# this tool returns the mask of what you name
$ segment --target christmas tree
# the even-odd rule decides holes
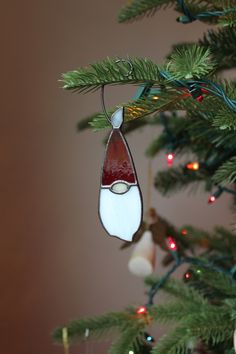
[[[87,67],[65,73],[62,78],[64,89],[84,93],[100,89],[104,92],[104,86],[131,84],[137,85],[135,98],[119,106],[125,107],[123,130],[126,134],[145,126],[162,127],[162,132],[150,144],[147,150],[147,157],[151,159],[164,150],[167,160],[167,168],[163,171],[157,171],[154,181],[155,188],[165,196],[196,184],[202,184],[207,192],[209,206],[217,201],[223,193],[230,193],[233,198],[236,194],[234,187],[236,179],[236,119],[236,82],[221,79],[222,71],[236,67],[236,1],[203,1],[133,0],[119,13],[119,22],[138,20],[147,15],[154,14],[159,8],[170,6],[175,7],[180,25],[190,26],[193,21],[201,21],[214,27],[206,32],[203,38],[197,43],[184,43],[176,44],[164,62],[159,64],[145,58],[108,58]],[[147,289],[147,302],[138,306],[130,306],[122,312],[112,312],[98,317],[74,321],[56,329],[53,335],[55,340],[63,344],[67,353],[71,342],[95,335],[104,336],[114,330],[116,336],[109,350],[111,354],[137,353],[170,354],[199,353],[235,354],[233,339],[236,326],[236,237],[232,227],[227,230],[218,226],[212,233],[186,225],[179,229],[158,215],[150,208],[132,242],[137,247],[148,237],[152,248],[152,242],[158,245],[166,253],[162,263],[168,267],[167,272],[159,277],[152,275],[145,279]],[[92,128],[96,131],[110,127],[109,117],[118,109],[115,107],[107,112],[98,113],[82,121],[79,125],[80,130]],[[170,323],[173,328],[155,343],[148,333],[148,328],[155,323]],[[159,291],[165,292],[171,296],[164,304],[155,305],[155,298]],[[181,265],[187,265],[188,269],[184,272],[182,280],[176,280],[172,276]],[[143,256],[152,267],[152,257],[143,252]],[[178,164],[173,164],[174,156],[181,157]],[[124,243],[123,248],[131,244]]]

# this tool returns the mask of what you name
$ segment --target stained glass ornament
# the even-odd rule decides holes
[[[112,126],[112,130],[108,140],[102,172],[99,200],[99,215],[103,226],[109,235],[114,236],[126,241],[132,241],[133,236],[140,226],[142,218],[142,198],[132,158],[128,145],[120,129],[124,119],[124,109],[122,106],[112,114],[110,122]]]

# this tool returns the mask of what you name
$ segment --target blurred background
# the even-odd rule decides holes
[[[1,252],[0,256],[1,272],[0,320],[1,354],[61,354],[64,349],[54,344],[50,334],[55,327],[76,318],[99,314],[108,311],[121,310],[129,304],[142,304],[145,300],[143,281],[128,272],[127,265],[131,249],[120,251],[121,241],[107,236],[99,223],[97,212],[97,203],[104,148],[102,142],[105,133],[88,131],[78,134],[76,127],[78,121],[101,109],[99,93],[80,95],[64,92],[59,81],[61,73],[109,57],[143,56],[160,63],[170,50],[172,44],[183,41],[197,40],[207,28],[196,22],[187,27],[176,22],[177,14],[172,10],[160,11],[153,17],[129,24],[117,24],[117,15],[125,0],[82,1],[78,0],[49,0],[17,1],[12,0],[2,4],[1,19],[1,85],[2,111],[0,123],[0,157],[1,169],[0,180]],[[207,195],[200,192],[196,194],[181,193],[169,198],[163,198],[153,189],[152,202],[158,213],[176,225],[191,224],[210,230],[217,223],[228,227],[234,221],[229,209],[230,197],[224,194],[217,203],[211,206],[207,205]],[[144,154],[149,142],[158,132],[149,128],[128,136],[145,201],[147,188],[147,170],[148,162]],[[130,99],[136,91],[134,87],[111,87],[106,90],[107,107]],[[89,346],[76,347],[71,353],[105,353],[106,343],[93,343]],[[165,157],[161,156],[153,162],[154,172],[166,166]],[[164,271],[159,264],[162,251],[158,251],[156,271],[160,274]],[[153,337],[158,338],[159,332],[155,332]]]

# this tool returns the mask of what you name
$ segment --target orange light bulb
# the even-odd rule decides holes
[[[152,99],[154,100],[158,100],[160,98],[157,96],[153,96]]]
[[[188,163],[186,166],[186,168],[190,170],[194,170],[197,171],[198,170],[200,166],[198,162],[191,162],[193,163]]]
[[[195,162],[194,162],[192,166],[193,170],[198,170],[199,168],[199,163]]]

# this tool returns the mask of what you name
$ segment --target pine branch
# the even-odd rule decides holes
[[[206,248],[208,252],[207,255],[211,251],[218,252],[223,255],[233,256],[236,251],[236,241],[235,234],[229,231],[222,227],[215,227],[214,232],[210,233],[198,228],[187,225],[187,226],[182,227],[187,230],[188,236],[190,243],[198,244],[202,247]]]
[[[189,186],[191,183],[196,182],[202,181],[205,179],[201,175],[187,171],[180,167],[178,168],[174,168],[172,167],[171,169],[165,170],[158,173],[155,178],[154,184],[157,189],[162,195],[166,195],[167,196],[174,192],[175,190],[179,191]]]
[[[200,305],[206,305],[207,301],[198,291],[191,287],[185,284],[181,281],[176,279],[170,279],[164,283],[161,289],[171,295],[177,298],[181,301],[184,301],[197,304]],[[155,285],[156,283],[160,281],[160,279],[155,276],[151,276],[146,278],[145,279],[145,284],[151,286]]]
[[[83,131],[87,129],[91,129],[91,122],[99,117],[100,117],[99,119],[104,121],[104,122],[100,124],[105,124],[107,119],[106,118],[105,116],[99,113],[96,113],[88,117],[84,118],[80,121],[77,124],[77,130],[79,131]]]
[[[216,237],[221,239],[222,243],[224,243],[225,247],[227,247],[227,252],[230,254],[236,254],[236,241],[235,232],[231,232],[223,227],[217,226],[215,229]],[[223,247],[222,248],[223,250]]]
[[[172,54],[167,64],[167,69],[172,75],[173,80],[189,79],[205,77],[217,66],[213,59],[211,55],[210,50],[200,46],[196,44],[185,46],[180,49],[176,49]]]
[[[121,312],[119,313],[110,313],[93,318],[87,319],[76,320],[71,322],[67,325],[69,340],[72,340],[84,337],[86,329],[90,330],[91,334],[98,336],[102,336],[105,332],[109,332],[114,329],[124,329],[135,324],[129,313]],[[53,333],[53,338],[58,342],[62,342],[62,330],[64,326],[57,328]]]
[[[231,277],[225,274],[211,270],[207,269],[202,269],[201,271],[200,280],[207,284],[210,288],[212,288],[216,290],[218,295],[222,294],[224,297],[236,297],[236,286]]]
[[[187,353],[187,349],[189,344],[190,339],[193,340],[198,338],[207,344],[216,345],[220,343],[227,343],[232,337],[232,333],[234,329],[234,322],[230,318],[230,310],[223,306],[222,307],[209,305],[207,306],[193,306],[190,312],[183,316],[181,321],[181,325],[168,335],[161,338],[152,353],[159,354],[165,353],[166,354]]]
[[[126,22],[142,18],[145,16],[155,15],[156,11],[162,8],[166,9],[168,7],[176,6],[176,10],[180,11],[179,7],[176,3],[176,1],[170,0],[131,0],[131,3],[126,6],[121,10],[118,18],[119,22]],[[196,1],[188,2],[187,4],[190,14],[194,15],[211,10],[212,10],[212,6],[214,1],[200,1],[194,0]],[[214,23],[218,19],[209,17],[204,19],[205,22]]]
[[[219,168],[215,173],[213,176],[213,181],[222,185],[236,183],[236,157],[232,157],[231,159],[227,161],[222,165]]]
[[[170,148],[175,151],[175,154],[180,152],[185,147],[190,145],[186,142],[190,142],[187,129],[189,122],[183,117],[173,116],[169,116],[165,115],[164,119],[167,125],[170,132],[166,131],[164,124],[160,120],[159,116],[156,116],[158,126],[162,123],[163,127],[162,133],[150,143],[146,151],[146,155],[152,158],[158,154],[161,150]]]
[[[151,353],[154,354],[187,354],[188,348],[188,343],[196,338],[192,337],[190,331],[184,326],[182,326],[177,328],[173,331],[167,335],[164,336],[160,339],[159,340],[157,344],[153,349]]]
[[[218,128],[222,130],[229,129],[227,130],[231,130],[231,129],[236,131],[236,112],[233,112],[229,107],[224,105],[217,113],[217,110],[215,116],[213,119],[213,125]]]
[[[206,48],[209,48],[217,62],[217,70],[220,70],[235,67],[236,65],[236,28],[225,27],[216,31],[214,30],[210,30],[205,34],[203,38],[199,43]]]
[[[149,157],[153,158],[154,157],[161,151],[162,151],[163,147],[168,143],[168,141],[167,137],[163,134],[160,135],[160,136],[150,143],[150,144],[146,151],[146,156]]]
[[[207,312],[201,310],[191,316],[188,316],[185,321],[185,326],[190,329],[193,336],[201,339],[204,343],[209,344],[215,345],[219,343],[223,343],[231,340],[234,329],[234,324],[231,320],[229,311],[226,307],[222,306],[212,306],[207,308]]]
[[[234,348],[232,348],[230,349],[225,351],[224,354],[235,354],[235,352]]]
[[[204,157],[204,150],[205,152],[205,156],[209,155],[214,156],[215,149],[218,149],[217,154],[225,152],[227,149],[231,150],[234,145],[234,143],[236,136],[236,132],[226,130],[222,130],[218,128],[213,125],[214,119],[216,114],[222,110],[222,104],[219,108],[219,100],[208,100],[209,108],[209,112],[204,112],[205,105],[201,110],[196,111],[192,110],[192,107],[188,110],[187,115],[188,121],[193,124],[188,124],[186,128],[193,144],[191,147],[196,154],[201,149]],[[215,103],[215,112],[210,112]]]
[[[180,322],[188,316],[199,311],[199,306],[200,306],[199,302],[189,301],[185,301],[180,298],[178,302],[169,302],[165,305],[163,305],[153,306],[150,312],[151,317],[152,315],[153,321],[158,321],[158,323],[168,324],[171,323],[176,323]],[[201,303],[201,308],[206,305]]]
[[[125,332],[122,333],[120,337],[117,341],[113,343],[108,352],[108,354],[118,354],[127,353],[130,351],[135,351],[135,350],[140,342],[139,335],[140,337],[140,332],[142,328],[139,324],[139,326],[135,326],[130,328],[127,328]]]
[[[233,10],[228,13],[227,13],[223,16],[220,18],[219,19],[219,24],[223,26],[227,26],[231,28],[232,28],[236,26],[236,8],[233,12]]]
[[[150,60],[141,58],[129,58],[125,61],[118,58],[112,59],[108,58],[100,62],[93,64],[86,68],[79,68],[78,70],[70,71],[62,75],[62,81],[64,84],[63,88],[69,90],[80,92],[88,92],[99,88],[104,85],[113,84],[111,85],[120,84],[130,84],[134,83],[138,84],[142,83],[161,84],[163,80],[160,74],[158,65],[157,65]]]
[[[177,2],[173,0],[132,0],[130,4],[126,6],[121,10],[119,15],[118,18],[119,22],[125,22],[139,18],[143,16],[148,15],[146,16],[154,15],[157,10],[161,8],[161,7],[166,8],[169,6],[172,6]]]
[[[179,101],[187,97],[182,92],[177,90],[170,89],[163,92],[162,91],[156,100],[156,96],[152,96],[140,99],[119,105],[125,107],[125,111],[124,118],[125,123],[133,121],[133,120],[143,118],[156,112],[165,111],[169,109],[174,106],[179,104]],[[110,127],[110,124],[107,119],[104,113],[99,113],[91,116],[91,118],[87,118],[80,123],[80,127],[85,128],[92,126],[93,130],[98,131]],[[108,115],[111,116],[117,108],[117,106],[108,111]],[[143,125],[140,123],[141,127]]]
[[[185,225],[181,228],[186,229],[188,236],[188,237],[190,240],[190,242],[195,242],[203,240],[208,239],[208,240],[212,238],[212,234],[211,233],[201,229],[199,229],[195,227],[189,225]]]

